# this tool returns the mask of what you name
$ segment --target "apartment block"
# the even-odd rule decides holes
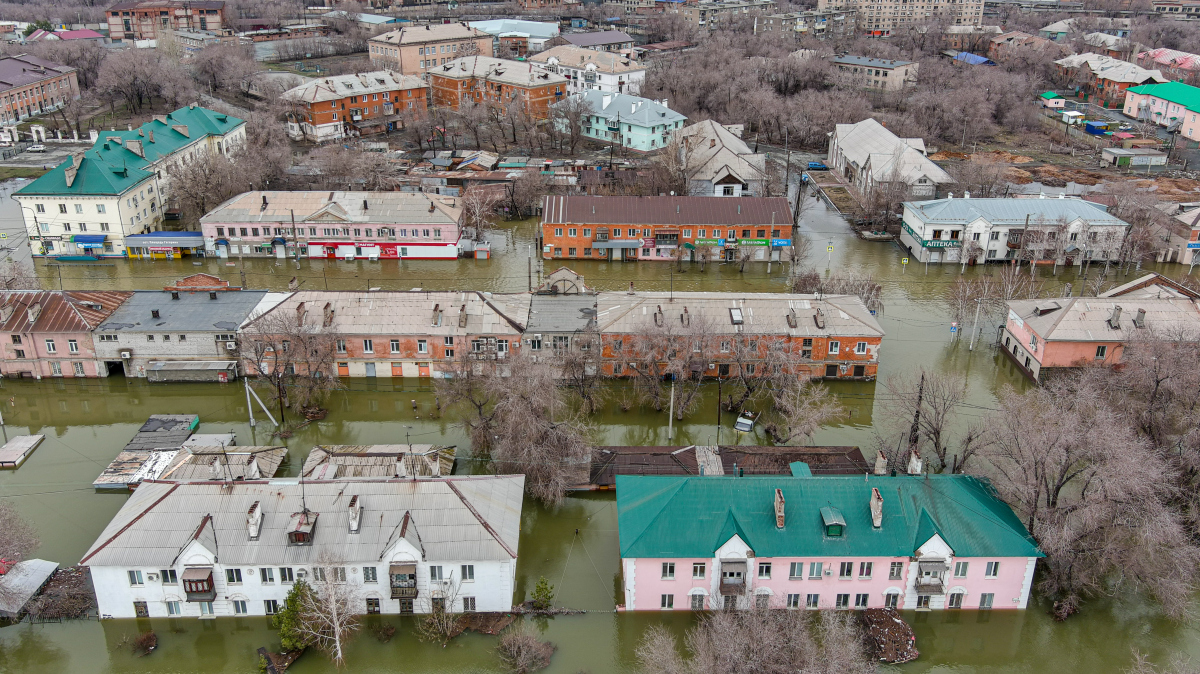
[[[403,125],[401,117],[422,114],[426,111],[428,85],[419,77],[382,70],[373,72],[327,77],[313,80],[283,93],[281,97],[299,105],[302,110],[289,111],[287,126],[289,136],[294,140],[309,140],[320,142],[348,137],[390,132]]]
[[[817,9],[821,11],[838,9],[843,10],[852,9],[856,11],[858,29],[860,33],[878,37],[887,37],[898,29],[908,25],[921,24],[936,18],[942,19],[950,26],[981,26],[983,17],[983,0],[919,0],[911,3],[906,0],[818,0]]]
[[[448,63],[460,57],[475,55],[489,57],[493,56],[493,36],[462,23],[452,23],[408,27],[375,36],[368,43],[369,58],[373,65],[405,75],[425,75],[435,67]]]
[[[183,31],[218,31],[227,27],[225,0],[135,0],[114,5],[107,9],[110,40],[115,43],[124,41],[157,39],[160,30]]]
[[[0,58],[0,95],[2,102],[0,109],[0,121],[11,125],[37,115],[51,112],[60,108],[68,102],[80,97],[76,68],[55,63],[26,54]]]
[[[549,116],[549,107],[567,96],[567,79],[558,74],[534,69],[530,64],[482,56],[472,56],[458,59],[435,68],[428,73],[434,105],[457,110],[461,103],[467,100],[503,108],[517,101],[523,101],[527,111],[536,117],[544,118]]]
[[[896,91],[916,85],[919,64],[900,60],[883,59],[851,55],[845,55],[831,59],[834,68],[853,85],[868,89],[875,89],[887,91]]]

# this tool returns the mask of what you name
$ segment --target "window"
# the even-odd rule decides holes
[[[861,562],[859,566],[859,578],[871,578],[873,571],[873,562]]]
[[[167,335],[163,335],[162,341],[165,342],[169,342],[171,341],[171,337],[168,333]]]
[[[45,339],[46,349],[48,353],[56,353],[56,346],[54,340],[50,339]]]
[[[903,566],[903,562],[890,562],[889,579],[892,580],[898,580],[902,578]]]
[[[274,573],[274,569],[269,567],[264,567],[259,569],[260,581],[263,584],[273,584],[275,578]]]
[[[430,566],[430,581],[439,581],[443,580],[442,566]]]
[[[578,232],[577,228],[569,228],[568,231],[568,236],[574,237],[577,236],[577,232]]]
[[[105,214],[106,212],[106,208],[104,204],[98,204],[97,207],[97,213],[100,214]]]
[[[363,339],[363,353],[373,353],[373,339]]]
[[[991,609],[993,605],[994,593],[983,593],[980,596],[979,609]]]
[[[972,234],[972,240],[975,241],[979,241],[981,237],[981,233],[977,232]]]
[[[698,594],[692,594],[691,597],[691,610],[696,611],[700,611],[704,610],[704,595]]]
[[[829,341],[828,352],[831,355],[837,355],[840,351],[840,341]]]
[[[69,339],[68,342],[68,349],[69,353],[79,353],[78,343],[77,340]]]
[[[225,569],[227,583],[234,584],[242,584],[242,574],[240,569]]]
[[[764,593],[762,594],[755,594],[755,609],[765,609],[769,608],[770,595]]]
[[[23,349],[17,349],[15,350],[16,358],[19,359],[23,359],[26,357]]]
[[[181,607],[181,603],[178,601],[165,601],[168,616],[178,616],[182,614]]]
[[[52,376],[61,376],[62,372],[61,363],[56,361],[53,361],[50,363]]]
[[[160,570],[160,577],[163,584],[173,585],[178,583],[177,576],[177,572],[173,569],[166,569],[164,570]]]
[[[372,566],[363,567],[363,583],[373,583],[377,582],[377,568]]]
[[[899,593],[889,593],[885,595],[884,605],[886,609],[887,608],[896,609],[898,606]]]
[[[661,609],[673,609],[674,598],[674,594],[662,594],[661,597]]]
[[[965,578],[967,575],[969,562],[955,562],[954,575],[955,578]]]
[[[853,562],[841,562],[839,569],[839,578],[846,579],[851,578],[853,574]]]
[[[789,568],[789,580],[797,580],[802,578],[803,574],[803,562],[791,562]]]
[[[671,562],[663,562],[662,565],[662,579],[674,579],[675,575],[675,563]]]
[[[417,353],[424,354],[428,353],[428,347],[427,340],[418,340],[417,345]]]
[[[800,602],[800,594],[796,593],[792,594],[787,594],[786,603],[786,608],[792,609],[799,608]]]
[[[377,598],[366,598],[366,612],[369,614],[380,614],[380,600]]]
[[[857,342],[855,349],[855,353],[859,355],[863,355],[867,353],[867,342]]]
[[[930,595],[918,595],[917,600],[917,609],[923,609],[921,608],[928,609],[930,606]]]
[[[237,615],[243,615],[247,614],[247,605],[246,601],[242,600],[235,600],[231,603],[233,603],[234,613]]]
[[[559,237],[563,236],[563,229],[561,228],[555,228],[554,232],[555,236]]]
[[[985,578],[997,578],[999,569],[1000,562],[996,561],[997,562],[987,562],[985,570]]]
[[[294,583],[293,569],[290,567],[280,567],[279,569],[280,581],[283,583]]]
[[[345,340],[339,338],[336,342],[337,353],[346,353],[346,345]]]
[[[460,582],[474,582],[474,569],[473,565],[461,565],[460,570]]]
[[[811,562],[809,565],[809,579],[818,579],[822,577],[823,567],[823,562]]]
[[[64,214],[68,213],[66,204],[59,204],[58,206],[60,214]]]
[[[869,599],[869,594],[863,593],[859,593],[855,595],[854,607],[857,609],[864,609],[868,607]]]
[[[810,594],[812,593],[806,595],[806,608],[814,609],[818,608],[819,598],[819,594]]]
[[[950,593],[948,601],[948,608],[953,609],[961,609],[964,596],[964,593]]]
[[[143,585],[143,578],[141,570],[130,570],[126,573],[128,573],[129,582],[131,586],[139,586]]]
[[[989,236],[989,240],[993,241],[997,241],[999,238],[999,232],[990,232]]]
[[[44,204],[37,204],[35,205],[36,209],[36,213],[46,213],[45,209]]]
[[[1106,357],[1107,347],[1106,345],[1101,345],[1096,347],[1096,359],[1103,359]]]
[[[465,612],[472,612],[476,611],[476,597],[462,597],[462,610]]]
[[[769,562],[760,562],[758,566],[758,578],[769,579],[771,578],[772,564]]]

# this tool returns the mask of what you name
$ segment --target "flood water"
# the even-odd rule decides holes
[[[76,563],[127,497],[96,493],[89,485],[151,413],[199,413],[201,432],[235,431],[239,444],[287,444],[290,453],[279,474],[294,476],[313,444],[403,443],[406,430],[413,441],[459,445],[459,472],[482,472],[452,416],[436,417],[433,390],[412,380],[353,381],[330,399],[330,415],[283,442],[272,438],[269,423],[250,428],[241,384],[155,384],[114,378],[105,380],[0,381],[3,434],[43,433],[47,438],[19,470],[0,472],[0,497],[12,499],[39,530],[43,544],[35,555],[67,565]],[[1131,661],[1134,646],[1161,663],[1178,653],[1200,657],[1200,629],[1164,619],[1139,597],[1125,596],[1087,604],[1083,613],[1063,624],[1053,623],[1040,603],[1023,612],[937,612],[906,615],[916,630],[921,657],[898,672],[1054,672],[1064,674],[1122,671]],[[647,625],[664,623],[681,634],[692,623],[690,614],[616,614],[618,558],[615,503],[610,491],[575,495],[554,511],[526,502],[519,553],[517,601],[544,575],[557,587],[556,604],[589,612],[534,623],[558,648],[548,673],[632,671],[636,646]],[[996,395],[1004,386],[1027,386],[1003,354],[990,347],[996,326],[983,326],[974,352],[965,341],[952,342],[944,298],[960,268],[900,264],[902,253],[893,245],[858,241],[841,220],[818,205],[807,211],[800,230],[815,241],[813,267],[869,271],[883,284],[886,309],[879,321],[887,332],[881,355],[881,378],[923,367],[967,373],[971,396],[959,411],[961,423],[977,420],[996,407]],[[256,647],[278,647],[264,618],[212,620],[86,621],[40,625],[21,624],[0,629],[0,673],[91,672],[254,672]],[[307,289],[479,289],[499,292],[527,290],[535,221],[504,225],[490,261],[350,262],[245,260],[248,287],[282,289],[297,275]],[[385,617],[399,628],[393,641],[381,644],[368,628],[352,643],[346,657],[352,672],[451,672],[498,671],[494,637],[466,633],[445,648],[418,642],[411,621]],[[572,265],[593,287],[606,290],[649,289],[784,291],[783,268],[756,262],[740,273],[734,264],[672,272],[670,264],[584,262]],[[243,265],[219,260],[102,263],[92,266],[37,264],[47,287],[81,288],[159,288],[184,275],[203,270],[240,284]],[[598,443],[640,445],[716,442],[716,391],[710,389],[698,410],[676,426],[674,441],[667,441],[666,414],[636,407],[625,413],[616,402],[625,391],[616,383],[596,419]],[[848,418],[815,434],[814,444],[870,446],[884,388],[877,383],[838,383],[832,388],[851,412]],[[134,658],[123,640],[151,628],[159,635],[159,649],[145,658]],[[319,653],[308,653],[292,667],[298,673],[335,671]],[[1044,271],[1049,289],[1074,280],[1072,273]],[[10,214],[11,200],[0,204],[0,221]],[[968,269],[966,274],[997,273],[995,267]],[[720,441],[731,442],[728,414]],[[1172,264],[1161,270],[1175,276],[1185,270]]]

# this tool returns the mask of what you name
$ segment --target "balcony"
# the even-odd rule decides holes
[[[918,577],[915,584],[917,593],[928,594],[941,594],[945,592],[945,582],[939,577],[929,576],[931,577]]]
[[[722,578],[719,591],[722,596],[737,596],[745,594],[746,585],[743,578]]]
[[[182,575],[182,581],[184,588],[187,602],[209,602],[214,601],[216,595],[213,580],[213,569],[209,566],[199,568],[187,568]]]
[[[1022,248],[1020,239],[1014,240],[1009,239],[1006,244],[1009,249],[1013,250],[1017,250]]]
[[[410,599],[418,597],[418,591],[414,582],[409,586],[399,586],[393,585],[391,588],[391,599]]]

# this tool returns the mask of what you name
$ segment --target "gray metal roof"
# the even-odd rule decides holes
[[[1200,332],[1200,308],[1193,299],[1163,299],[1125,296],[1108,298],[1087,297],[1009,301],[1010,318],[1015,314],[1044,341],[1121,342],[1140,331],[1160,334],[1195,334]],[[1140,309],[1145,311],[1144,328],[1138,328],[1134,322]],[[1122,308],[1116,329],[1109,324],[1117,306]]]
[[[416,335],[420,336],[515,335],[521,333],[518,327],[528,320],[529,294],[498,294],[470,291],[409,291],[405,292],[321,291],[298,291],[263,316],[279,311],[294,316],[300,303],[304,303],[309,316],[321,317],[325,303],[329,303],[334,311],[332,327],[344,335]],[[251,321],[246,327],[253,331],[255,323]],[[435,307],[441,319],[434,318]]]
[[[437,446],[429,444],[392,444],[388,445],[323,445],[314,447],[306,459],[300,473],[301,477],[326,479],[379,478],[449,475],[453,472],[456,450],[455,446]]]
[[[167,481],[186,481],[220,479],[255,479],[272,477],[287,454],[287,448],[282,446],[188,446],[181,450],[156,479]]]
[[[29,559],[14,565],[7,573],[0,577],[0,617],[14,617],[20,614],[28,602],[46,583],[58,567],[57,563],[40,559]]]
[[[211,299],[208,292],[194,293],[178,292],[179,299],[172,299],[172,293],[167,291],[136,291],[96,329],[100,333],[121,331],[134,332],[235,332],[250,313],[266,295],[266,291],[216,291],[216,299]],[[159,311],[159,318],[153,317],[153,310]]]
[[[672,124],[676,122],[685,121],[687,117],[654,100],[621,93],[609,93],[596,90],[587,90],[573,96],[590,104],[594,115],[614,121],[619,118],[619,122],[647,127]],[[562,104],[556,102],[555,107]]]
[[[913,62],[852,55],[846,55],[840,57],[834,58],[832,62],[838,65],[851,65],[885,69],[889,69],[909,65]]]
[[[178,447],[191,436],[199,421],[198,415],[151,415],[125,447],[125,450],[171,448]]]
[[[586,47],[625,43],[634,41],[632,37],[622,31],[616,30],[605,30],[582,33],[570,33],[561,35],[565,40],[573,45]]]
[[[226,482],[173,483],[144,481],[103,531],[80,562],[89,566],[166,567],[176,564],[179,553],[194,540],[205,546],[223,566],[302,565],[314,562],[326,550],[347,561],[384,560],[400,537],[406,514],[410,519],[404,533],[417,532],[426,561],[514,560],[519,541],[524,475],[384,480],[304,480],[303,492],[297,479]],[[312,545],[288,546],[286,533],[291,517],[305,508],[318,515]],[[263,512],[258,540],[248,540],[247,513],[256,501]],[[348,503],[354,495],[363,509],[359,533],[350,533]]]
[[[597,295],[533,295],[531,303],[531,308],[527,333],[563,333],[585,330],[596,318]]]
[[[994,225],[1025,225],[1027,218],[1031,225],[1041,223],[1052,224],[1064,219],[1068,223],[1081,219],[1092,225],[1114,225],[1127,226],[1126,222],[1108,213],[1102,205],[1076,198],[950,198],[919,202],[906,202],[905,206],[917,212],[926,223],[951,224],[966,224],[981,218]]]

